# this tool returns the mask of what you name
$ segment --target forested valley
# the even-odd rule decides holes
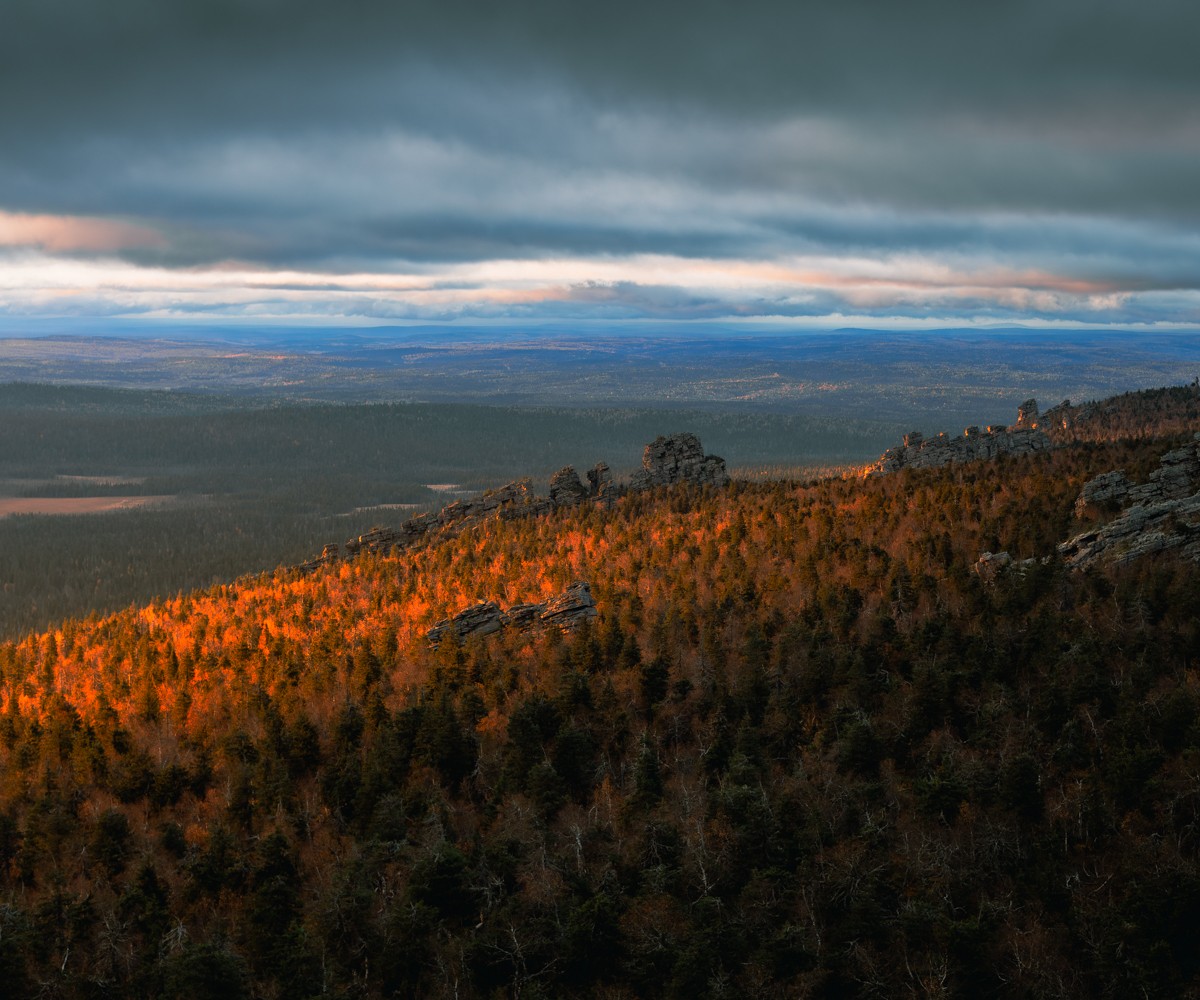
[[[1085,481],[1117,467],[1142,478],[1185,435],[1073,442],[1042,454],[858,479],[736,481],[726,489],[673,486],[521,520],[498,521],[397,553],[365,553],[307,573],[285,568],[62,624],[0,647],[0,976],[8,996],[377,997],[1183,996],[1197,993],[1200,914],[1200,573],[1171,555],[1078,573],[1065,568],[1055,547],[1081,523],[1073,508]],[[431,624],[477,601],[538,602],[580,579],[590,582],[600,618],[570,635],[509,633],[430,646]],[[1004,550],[1027,563],[987,580],[972,570],[981,552]]]

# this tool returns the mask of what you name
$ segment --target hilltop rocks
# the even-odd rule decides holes
[[[545,512],[553,507],[552,501],[533,492],[530,480],[525,478],[487,492],[476,498],[459,500],[443,508],[438,516],[438,522],[442,525],[476,522],[496,516],[502,519],[527,516]]]
[[[698,485],[724,486],[730,481],[724,460],[719,457],[705,454],[698,438],[689,432],[667,436],[660,436],[645,447],[641,470],[635,471],[629,488],[637,490],[688,482]]]
[[[1101,514],[1116,507],[1124,509],[1119,515],[1107,523],[1080,533],[1060,545],[1058,550],[1069,567],[1080,569],[1099,563],[1118,565],[1155,553],[1170,550],[1185,558],[1200,561],[1200,432],[1193,441],[1162,456],[1159,467],[1145,484],[1134,484],[1119,470],[1103,474],[1085,484],[1075,507],[1078,517]]]
[[[614,496],[613,482],[609,467],[605,462],[596,462],[595,467],[587,472],[590,496],[604,504],[610,504]]]
[[[990,426],[983,430],[974,425],[967,428],[962,436],[952,437],[944,432],[927,439],[920,431],[905,434],[902,445],[886,450],[878,461],[864,471],[864,476],[870,477],[896,472],[905,468],[936,468],[952,464],[991,458],[1004,454],[1025,455],[1041,452],[1051,448],[1051,440],[1038,426],[1038,408],[1036,400],[1029,399],[1018,408],[1017,424],[1007,428]]]
[[[452,633],[461,641],[473,636],[484,636],[510,629],[533,634],[554,630],[568,632],[597,617],[598,612],[587,581],[576,581],[562,593],[542,603],[516,604],[504,612],[495,601],[481,602],[435,624],[427,633],[428,640],[435,646]]]
[[[588,492],[580,480],[573,466],[567,466],[559,471],[551,478],[549,487],[550,499],[557,506],[568,506],[584,502],[588,497]]]
[[[607,508],[614,503],[619,493],[607,463],[599,462],[585,474],[589,485],[584,486],[573,466],[566,466],[551,477],[548,497],[538,496],[525,478],[473,498],[454,501],[436,514],[425,513],[409,519],[397,528],[377,527],[339,546],[335,542],[325,546],[319,557],[298,567],[305,572],[363,552],[386,553],[396,549],[406,549],[429,537],[452,537],[473,526],[492,519],[507,520],[537,516],[558,509],[591,502]],[[627,489],[634,491],[683,482],[721,487],[730,481],[723,459],[705,454],[697,436],[685,433],[658,438],[645,448],[641,470],[635,473]]]

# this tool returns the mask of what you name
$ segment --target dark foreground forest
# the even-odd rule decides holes
[[[367,554],[304,574],[289,569],[62,626],[0,648],[0,979],[7,997],[506,997],[1195,996],[1200,982],[1200,573],[1168,555],[1077,574],[1057,558],[1084,481],[1118,467],[1143,478],[1177,438],[1079,442],[1035,456],[854,479],[666,488],[525,520],[497,522],[397,554]],[[542,601],[578,579],[589,580],[601,617],[571,635],[508,633],[430,648],[427,628],[475,600]],[[1032,561],[985,581],[972,568],[983,550]]]

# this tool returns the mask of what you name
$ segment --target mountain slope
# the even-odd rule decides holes
[[[1106,470],[1149,468],[1175,440],[1074,444],[1044,454],[856,480],[660,489],[525,520],[490,521],[454,537],[387,556],[370,552],[305,573],[285,569],[0,646],[0,966],[12,995],[469,996],[1092,995],[1182,995],[1198,984],[1192,933],[1200,919],[1200,801],[1193,776],[1200,753],[1198,574],[1169,556],[1087,573],[1071,573],[1056,557],[1083,484]],[[577,579],[588,580],[601,618],[569,636],[506,633],[430,648],[427,628],[479,599],[507,605],[546,600]],[[971,570],[980,552],[1005,550],[1034,564],[985,582]]]

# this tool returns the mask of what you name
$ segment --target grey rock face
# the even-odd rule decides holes
[[[431,644],[436,646],[452,633],[461,641],[473,636],[484,636],[505,630],[513,630],[533,634],[554,630],[568,632],[599,615],[587,581],[575,581],[562,593],[542,603],[516,604],[504,612],[495,601],[481,602],[433,625],[426,634]]]
[[[1016,426],[1004,428],[990,426],[983,430],[974,425],[966,428],[962,436],[952,437],[944,432],[927,439],[919,430],[905,434],[902,445],[886,450],[877,461],[862,473],[868,477],[892,473],[905,468],[936,468],[952,464],[992,458],[1003,454],[1022,455],[1035,454],[1051,448],[1050,438],[1037,428],[1038,413],[1036,400],[1027,400],[1018,410],[1018,420]]]
[[[1007,551],[1002,551],[997,553],[983,552],[974,566],[974,570],[979,577],[987,582],[993,581],[1000,572],[1012,564],[1012,559]]]
[[[543,628],[554,628],[563,631],[569,631],[582,624],[597,617],[598,613],[589,585],[586,581],[575,581],[562,594],[552,598],[543,605],[538,620]]]
[[[549,489],[551,502],[556,506],[569,506],[584,502],[588,497],[588,492],[581,482],[575,470],[571,465],[562,469],[551,478]]]
[[[1096,477],[1085,484],[1075,506],[1076,516],[1082,516],[1089,508],[1101,508],[1114,504],[1120,505],[1127,501],[1133,485],[1121,470],[1115,470]]]
[[[630,488],[636,490],[645,489],[685,482],[701,485],[724,486],[730,481],[724,460],[716,456],[706,456],[698,438],[690,432],[659,437],[645,447],[642,463],[643,467],[633,475]]]
[[[436,645],[452,631],[462,640],[470,636],[483,636],[500,631],[505,625],[503,613],[495,600],[479,603],[462,611],[450,618],[438,622],[427,633],[430,642]]]
[[[1086,483],[1076,504],[1076,513],[1081,516],[1115,504],[1124,508],[1120,515],[1107,523],[1080,533],[1060,545],[1058,550],[1068,565],[1078,570],[1099,563],[1119,565],[1156,552],[1173,550],[1183,557],[1200,561],[1200,432],[1193,441],[1162,456],[1159,467],[1145,484],[1135,485],[1119,470],[1103,474]]]
[[[610,505],[616,497],[609,466],[601,461],[586,473],[589,486],[589,494],[591,498],[605,505]]]

